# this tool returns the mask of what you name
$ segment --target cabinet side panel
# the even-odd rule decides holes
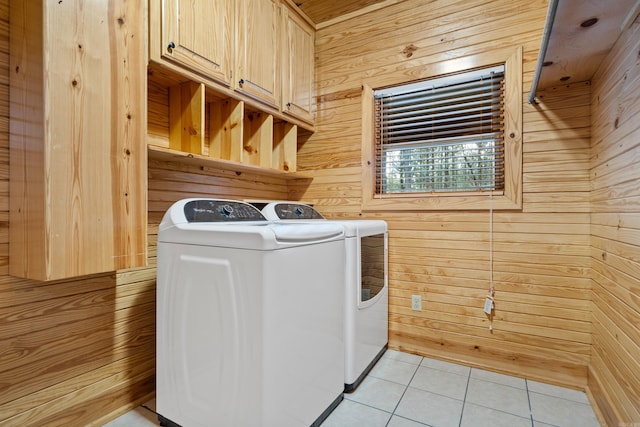
[[[46,256],[46,228],[41,225],[47,223],[45,216],[44,158],[43,127],[44,102],[42,80],[43,70],[42,55],[42,9],[36,2],[13,0],[10,5],[10,182],[9,271],[11,275],[25,277],[44,278],[46,274],[45,260]]]
[[[111,107],[111,155],[113,212],[114,224],[113,230],[114,260],[114,270],[145,266],[147,261],[147,147],[146,134],[147,114],[146,97],[147,87],[146,69],[147,59],[145,8],[135,2],[121,0],[109,2],[110,44],[112,95],[116,92]]]

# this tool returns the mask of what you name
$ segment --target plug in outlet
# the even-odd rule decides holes
[[[411,300],[412,306],[412,310],[415,311],[422,311],[422,299],[420,295],[412,295]]]

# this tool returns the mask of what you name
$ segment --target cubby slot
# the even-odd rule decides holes
[[[171,149],[194,154],[202,154],[204,145],[205,135],[205,89],[204,84],[200,84],[189,81],[169,87],[169,146]]]
[[[217,100],[208,104],[209,110],[209,146],[208,155],[214,158],[239,162],[242,160],[242,144],[243,138],[244,102],[231,99],[225,99],[223,100]]]
[[[244,115],[244,124],[243,133],[241,162],[246,164],[258,166],[267,168],[271,168],[273,129],[273,116],[259,111],[247,111]]]
[[[280,170],[287,172],[295,172],[297,165],[296,161],[297,155],[297,126],[288,122],[281,121],[274,123],[273,134],[273,141],[271,167]]]

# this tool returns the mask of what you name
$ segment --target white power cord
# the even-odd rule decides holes
[[[485,304],[484,311],[489,317],[489,330],[493,332],[493,315],[495,307],[494,302],[494,296],[495,288],[494,290],[493,271],[493,196],[492,192],[489,196],[489,216],[490,214],[489,223],[489,263],[490,283],[489,292],[486,299]]]

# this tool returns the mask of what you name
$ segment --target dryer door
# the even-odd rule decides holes
[[[359,248],[360,252],[360,290],[359,294],[360,300],[358,305],[361,306],[369,301],[374,300],[376,296],[380,294],[387,284],[386,270],[386,257],[387,253],[386,244],[386,233],[380,233],[368,236],[361,236]]]

